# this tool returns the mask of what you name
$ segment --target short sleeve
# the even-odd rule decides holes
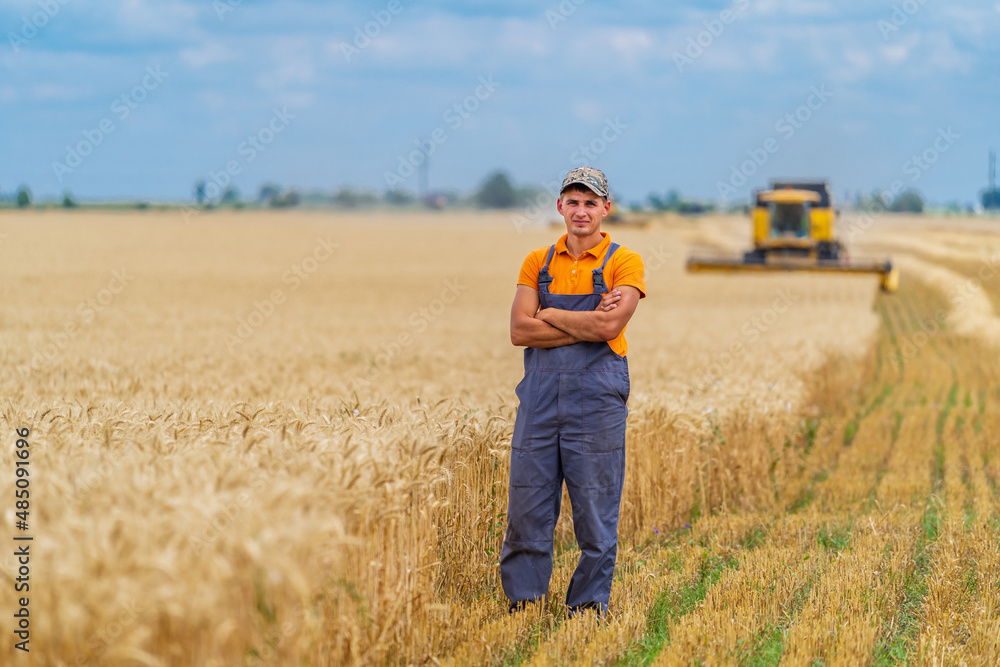
[[[641,299],[646,297],[645,288],[644,265],[641,257],[638,252],[623,248],[613,256],[616,261],[612,278],[612,286],[615,288],[623,286],[632,286],[639,290]]]
[[[518,285],[525,285],[537,290],[539,289],[538,276],[541,266],[537,249],[528,254],[523,263],[520,272],[518,280]]]

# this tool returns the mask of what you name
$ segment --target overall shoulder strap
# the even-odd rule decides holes
[[[620,248],[619,244],[612,242],[607,251],[601,267],[593,270],[593,294],[603,294],[608,292],[604,279],[603,273],[606,265],[613,254]]]
[[[548,269],[550,263],[555,253],[555,245],[553,244],[550,248],[544,265],[540,270],[538,275],[539,291],[548,292],[552,279]]]

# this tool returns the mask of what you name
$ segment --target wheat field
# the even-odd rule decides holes
[[[648,294],[627,329],[632,385],[618,565],[608,619],[567,618],[560,602],[577,557],[568,503],[559,522],[552,586],[547,603],[510,618],[500,587],[498,561],[505,523],[506,479],[522,354],[509,342],[508,317],[519,265],[529,250],[555,241],[558,229],[519,229],[509,215],[472,213],[42,212],[0,214],[0,269],[3,400],[0,475],[3,523],[0,653],[6,665],[513,665],[518,664],[991,665],[1000,651],[1000,459],[996,456],[1000,279],[999,238],[983,222],[848,218],[859,253],[892,254],[904,272],[899,294],[882,296],[873,277],[812,274],[686,275],[683,261],[692,248],[742,248],[748,229],[742,217],[658,218],[643,228],[606,228],[615,240],[643,254]],[[30,653],[15,649],[16,561],[12,536],[31,534]],[[16,528],[16,429],[30,429],[30,512],[27,532]]]

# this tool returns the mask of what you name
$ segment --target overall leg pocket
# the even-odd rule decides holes
[[[620,398],[623,404],[627,404],[630,392],[630,381],[628,373],[615,370],[613,371],[604,370],[597,373],[608,387],[612,391]]]
[[[625,431],[627,412],[626,404],[628,387],[601,372],[585,373],[582,390],[583,430],[583,446],[586,451],[597,452],[608,452],[623,448],[625,443]]]
[[[512,440],[512,449],[516,451],[529,448],[530,432],[530,424],[533,416],[534,402],[531,398],[537,389],[538,376],[531,374],[526,374],[516,387],[515,392],[518,399],[518,403]]]

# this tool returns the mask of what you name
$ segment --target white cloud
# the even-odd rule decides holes
[[[648,31],[640,28],[613,28],[608,31],[607,36],[608,43],[612,50],[627,62],[635,62],[651,55],[655,45],[655,41]]]
[[[275,98],[276,103],[283,106],[287,106],[290,110],[295,111],[311,106],[316,102],[316,95],[311,92],[290,92],[286,93],[279,93]]]
[[[967,7],[950,5],[942,7],[936,11],[935,28],[944,29],[981,49],[992,49],[1000,37],[1000,19],[997,15],[1000,11],[1000,5],[992,9],[983,6]]]
[[[497,38],[497,46],[504,51],[510,51],[533,56],[543,56],[551,53],[553,43],[551,30],[536,22],[529,22],[521,20],[505,20],[502,25]]]
[[[36,0],[6,0],[5,4],[7,9],[13,10],[17,13],[24,15],[29,16],[33,13],[41,10]]]
[[[893,67],[905,64],[910,64],[916,53],[921,40],[921,34],[915,31],[911,31],[910,33],[897,37],[879,49],[880,58],[885,64]]]
[[[257,78],[257,83],[263,90],[274,91],[285,90],[291,86],[312,84],[316,77],[316,66],[310,43],[306,40],[288,37],[278,39],[269,55],[270,65]]]
[[[353,28],[340,30],[321,50],[326,63],[339,67],[413,70],[478,67],[522,71],[530,78],[543,81],[571,68],[583,52],[598,54],[592,70],[596,76],[645,80],[675,71],[673,53],[684,54],[690,39],[707,30],[704,21],[719,18],[722,8],[736,9],[736,19],[715,35],[687,72],[733,72],[761,78],[812,69],[820,79],[853,83],[883,74],[886,69],[907,65],[907,76],[916,76],[922,66],[938,73],[967,70],[968,58],[954,44],[963,43],[973,27],[959,29],[952,24],[962,23],[956,15],[932,29],[946,37],[945,41],[921,36],[927,22],[913,21],[889,42],[880,41],[875,19],[868,12],[851,19],[855,7],[862,7],[861,2],[847,2],[848,8],[827,0],[753,0],[745,12],[734,2],[709,11],[688,5],[679,9],[681,23],[645,26],[640,18],[625,18],[610,25],[596,24],[587,12],[579,11],[552,30],[543,18],[499,20],[439,13],[424,17],[398,16],[347,64],[340,46],[353,40]]]
[[[484,58],[496,44],[496,26],[492,22],[448,16],[437,16],[414,23],[395,22],[388,25],[380,35],[376,37],[358,59],[363,60],[370,55],[372,59],[418,64],[466,64],[474,57]]]
[[[30,87],[29,97],[37,101],[70,101],[84,99],[90,97],[89,91],[79,87],[67,85],[49,84],[41,84]]]
[[[869,53],[864,49],[853,46],[848,46],[842,51],[843,61],[850,66],[850,70],[855,78],[860,78],[866,74],[872,69],[873,59]]]
[[[207,66],[230,61],[235,60],[236,56],[232,51],[223,45],[217,42],[209,42],[196,47],[182,49],[179,55],[182,61],[188,65],[196,69],[200,69]]]
[[[768,40],[744,40],[721,41],[717,43],[713,43],[692,67],[699,67],[709,70],[724,72],[772,72],[781,63],[779,42]]]
[[[801,17],[834,16],[838,13],[833,4],[825,0],[758,0],[752,3],[752,10],[758,13],[769,15],[779,13],[783,15]]]
[[[197,27],[196,23],[199,11],[197,7],[182,0],[121,0],[118,10],[114,15],[118,23],[128,37],[147,36],[156,36],[177,38],[190,35]]]
[[[484,69],[516,67],[558,54],[566,36],[578,35],[581,31],[571,31],[566,23],[555,31],[551,31],[541,15],[534,21],[519,19],[498,20],[439,14],[418,19],[402,15],[383,28],[366,43],[357,41],[354,28],[341,30],[323,45],[323,51],[332,63],[353,67],[388,66],[409,69],[428,67],[463,67],[476,62]],[[344,44],[359,52],[352,52],[349,64],[343,52]],[[594,39],[593,29],[583,25],[582,32]],[[606,43],[603,33],[588,45]]]
[[[603,120],[606,115],[601,105],[591,100],[577,100],[572,105],[572,112],[575,117],[580,120],[588,123],[592,123]]]
[[[214,90],[207,91],[202,91],[197,94],[197,99],[207,108],[213,111],[220,111],[226,108],[227,104],[227,100],[226,96]]]
[[[974,57],[961,52],[956,48],[950,35],[942,31],[924,34],[921,39],[921,46],[925,48],[927,65],[941,73],[966,72],[970,69],[974,62]]]
[[[891,72],[896,76],[919,78],[969,72],[975,66],[974,49],[970,51],[968,43],[947,27],[936,25],[929,29],[915,22],[907,25],[887,43],[877,38],[878,32],[871,22],[808,23],[790,31],[787,25],[761,19],[754,19],[744,25],[732,24],[710,44],[692,67],[708,70],[747,72],[757,76],[772,76],[807,70],[815,72],[820,79],[832,82],[856,83],[884,76]]]

